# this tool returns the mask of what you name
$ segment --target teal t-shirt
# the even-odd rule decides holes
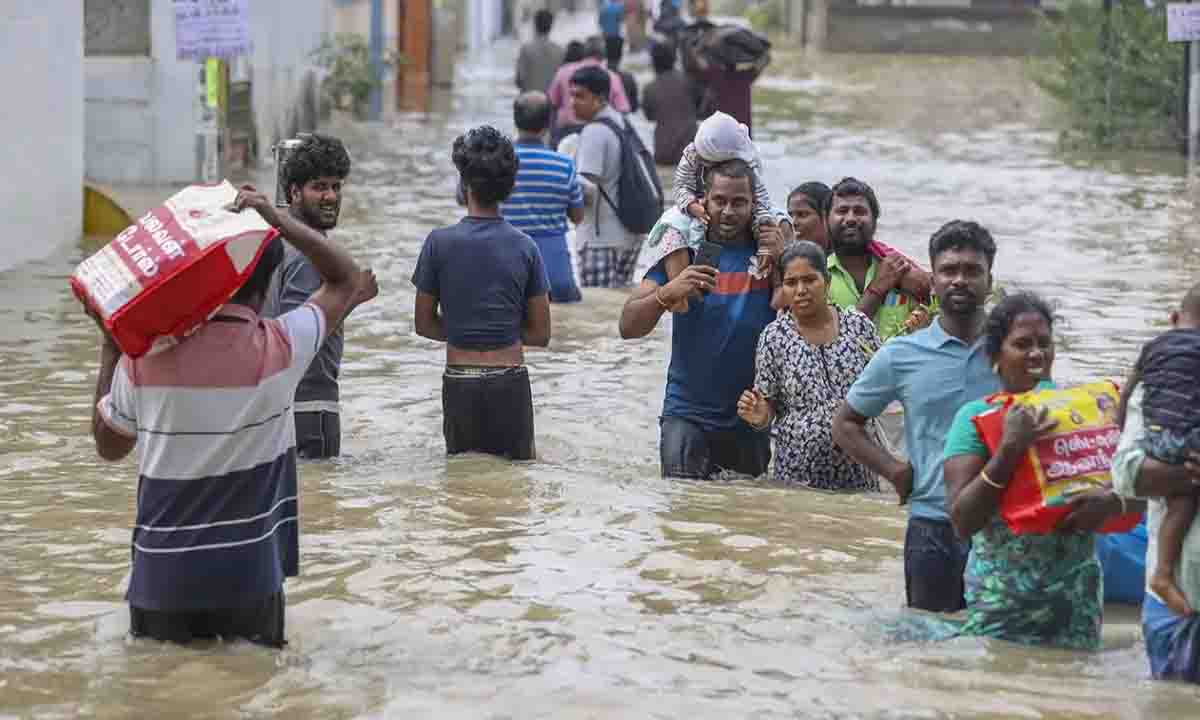
[[[989,403],[985,398],[969,401],[959,409],[946,436],[944,452],[945,459],[960,455],[973,455],[986,459],[991,458],[991,453],[972,419],[994,407],[997,403]],[[1036,390],[1048,390],[1056,387],[1052,381],[1044,380],[1037,385]]]

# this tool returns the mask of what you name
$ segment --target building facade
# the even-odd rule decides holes
[[[199,155],[197,128],[202,110],[196,100],[202,83],[202,64],[176,58],[174,4],[160,0],[92,0],[85,3],[85,35],[84,84],[86,115],[85,173],[89,179],[108,184],[166,185],[193,182],[198,178]],[[253,53],[233,63],[232,76],[248,83],[250,143],[261,153],[277,140],[315,126],[318,77],[310,55],[327,34],[331,13],[327,0],[256,1],[247,3]]]
[[[15,171],[9,182],[0,184],[0,213],[5,218],[6,230],[0,234],[0,269],[11,268],[23,262],[42,258],[68,243],[76,243],[82,234],[84,105],[83,100],[83,12],[81,0],[5,0],[0,3],[0,65],[9,69],[10,99],[0,117],[0,125],[7,140],[0,151],[4,166]]]

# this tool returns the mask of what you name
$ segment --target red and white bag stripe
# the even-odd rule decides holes
[[[98,252],[81,263],[70,278],[71,287],[80,300],[96,311],[122,351],[134,358],[170,345],[194,331],[234,294],[249,277],[265,247],[278,233],[255,212],[233,213],[230,209],[238,191],[227,181],[218,184],[187,187],[138,219]]]

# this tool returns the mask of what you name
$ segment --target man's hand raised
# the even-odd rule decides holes
[[[249,208],[255,210],[267,223],[277,228],[279,224],[278,212],[274,205],[264,194],[260,192],[252,185],[244,183],[239,190],[230,210],[234,212],[240,212],[244,209]]]
[[[700,296],[715,289],[718,272],[715,268],[703,265],[690,265],[671,281],[658,289],[658,296],[661,302],[670,308],[672,312],[687,312],[689,308],[688,302],[690,298]]]

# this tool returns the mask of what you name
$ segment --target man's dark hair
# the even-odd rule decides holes
[[[880,218],[881,210],[876,196],[873,190],[868,184],[852,177],[846,177],[833,186],[824,207],[820,210],[826,218],[830,213],[835,199],[839,197],[864,197],[871,211],[873,219],[877,222]]]
[[[537,11],[534,15],[533,20],[536,33],[543,36],[549,34],[553,25],[554,17],[553,13],[545,9]]]
[[[704,175],[704,184],[706,188],[712,188],[712,178],[717,175],[731,179],[738,179],[745,178],[749,180],[752,193],[756,183],[756,177],[751,165],[742,159],[734,158],[709,166]]]
[[[1043,315],[1052,331],[1054,323],[1053,313],[1049,305],[1036,294],[1028,292],[1020,292],[1006,296],[998,302],[989,314],[984,329],[984,348],[987,355],[994,359],[999,356],[1003,343],[1010,332],[1013,324],[1020,315],[1031,313]]]
[[[584,43],[578,40],[573,40],[568,42],[564,53],[563,64],[580,61],[584,58]]]
[[[783,253],[778,264],[781,272],[786,271],[787,266],[796,259],[806,259],[814,270],[818,271],[828,283],[830,276],[827,263],[827,256],[824,250],[818,245],[810,241],[799,241],[787,247]]]
[[[486,207],[494,207],[507,198],[513,190],[519,162],[511,141],[493,127],[485,125],[470,130],[456,139],[453,144],[452,158],[465,186],[470,189],[476,201]]]
[[[937,257],[946,251],[966,249],[978,251],[986,257],[989,271],[992,269],[996,252],[996,245],[989,231],[978,223],[972,221],[954,220],[945,224],[930,237],[929,250],[931,265],[936,266]]]
[[[792,190],[786,198],[785,208],[790,207],[791,200],[798,195],[804,195],[809,205],[819,214],[823,216],[826,214],[826,206],[830,201],[832,190],[824,183],[817,181],[802,183]]]
[[[546,95],[540,92],[529,92],[518,95],[513,104],[514,124],[518,130],[531,133],[542,133],[550,126],[552,107]]]
[[[611,90],[611,78],[608,71],[604,68],[599,66],[589,65],[577,69],[570,78],[570,84],[577,85],[589,91],[607,103]]]
[[[349,174],[351,163],[348,153],[343,143],[337,137],[316,133],[302,136],[301,144],[296,148],[288,159],[284,171],[286,178],[286,187],[290,190],[293,185],[303,186],[308,182],[321,177],[332,177],[343,179]]]
[[[235,303],[246,304],[252,301],[257,297],[265,297],[276,269],[282,263],[284,256],[284,248],[281,236],[276,236],[263,251],[250,276],[235,293],[230,301]]]
[[[598,35],[588,37],[584,45],[584,58],[594,58],[602,60],[606,58],[606,43],[603,37]]]
[[[653,67],[656,74],[662,74],[672,70],[676,61],[676,51],[675,46],[669,43],[659,42],[654,42],[651,46],[650,51]]]

